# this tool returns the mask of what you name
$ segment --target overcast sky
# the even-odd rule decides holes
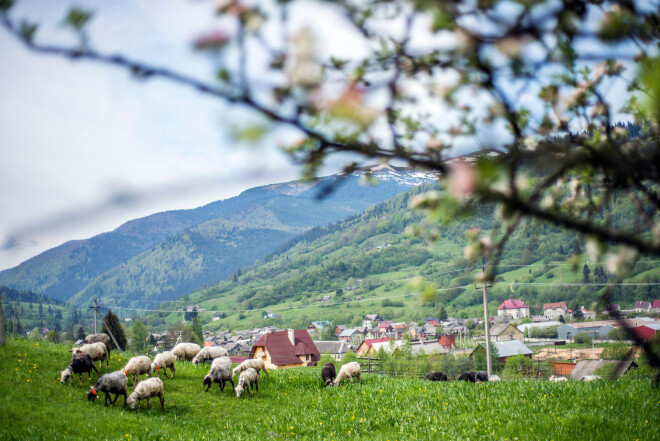
[[[12,267],[32,256],[72,239],[83,239],[115,228],[129,220],[163,210],[195,207],[232,196],[247,188],[299,178],[300,170],[275,148],[236,146],[226,134],[226,121],[240,112],[197,93],[159,80],[137,82],[124,70],[30,53],[16,40],[0,28],[0,146],[2,153],[0,174],[0,269]],[[202,79],[210,78],[210,62],[192,51],[190,43],[196,36],[212,27],[211,2],[125,0],[99,1],[77,2],[97,12],[91,24],[92,46],[106,53],[118,52],[159,65],[178,69]],[[75,40],[59,25],[70,4],[66,1],[21,1],[11,15],[44,22],[36,38],[43,41],[69,43]]]

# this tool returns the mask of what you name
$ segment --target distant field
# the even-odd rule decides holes
[[[449,383],[432,383],[416,380],[364,375],[362,384],[347,384],[337,388],[322,388],[319,367],[274,371],[269,378],[262,377],[259,391],[255,396],[238,399],[227,388],[222,394],[216,384],[209,393],[203,393],[202,380],[208,367],[179,363],[175,379],[165,381],[165,410],[152,403],[152,410],[128,411],[119,403],[105,409],[101,400],[93,405],[86,402],[84,392],[88,386],[80,386],[76,378],[72,386],[59,384],[59,371],[69,363],[68,346],[10,339],[7,346],[0,349],[0,440],[182,440],[257,440],[280,439],[329,440],[503,440],[507,439],[560,440],[657,440],[660,432],[660,389],[652,387],[650,380],[632,379],[608,382],[554,384],[547,381],[513,381],[487,384]],[[128,356],[114,352],[111,361],[111,370],[122,368]]]

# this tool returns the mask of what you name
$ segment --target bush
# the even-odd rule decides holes
[[[504,369],[502,373],[502,378],[508,378],[506,379],[517,378],[522,378],[526,376],[531,376],[533,373],[532,364],[532,360],[528,357],[522,354],[517,355],[513,356],[506,359],[506,363]]]
[[[615,360],[623,360],[628,359],[631,352],[630,346],[624,343],[615,343],[606,346],[603,350],[601,356],[602,359]]]
[[[593,340],[593,337],[589,334],[582,332],[575,335],[574,340],[575,343],[586,344],[591,344]]]

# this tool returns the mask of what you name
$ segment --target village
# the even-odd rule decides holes
[[[406,345],[413,356],[452,355],[456,357],[484,357],[484,319],[473,319],[426,317],[422,321],[406,323],[394,321],[375,313],[364,316],[361,326],[349,326],[324,320],[311,321],[306,329],[280,329],[273,325],[255,329],[211,333],[204,330],[204,346],[219,346],[226,350],[235,364],[250,358],[260,358],[268,369],[278,369],[316,365],[322,355],[336,362],[342,362],[347,357],[368,366],[370,372],[378,372],[378,358],[386,354],[401,352]],[[489,331],[492,347],[497,353],[495,371],[503,371],[509,358],[522,355],[532,361],[529,376],[563,375],[575,378],[592,374],[604,365],[620,362],[613,360],[602,360],[603,345],[609,343],[634,344],[618,320],[598,318],[595,313],[581,306],[576,313],[567,307],[566,302],[547,303],[542,306],[543,315],[532,316],[528,305],[517,299],[507,299],[498,307],[496,316],[489,317]],[[660,299],[652,302],[638,301],[631,310],[621,310],[617,304],[607,305],[607,309],[625,317],[625,323],[640,340],[647,341],[655,337],[660,330]],[[151,334],[155,351],[167,349],[180,341],[180,337],[166,333]],[[635,347],[625,365],[617,367],[617,376],[638,366],[633,360],[640,352]],[[272,317],[273,313],[269,311],[265,314]]]

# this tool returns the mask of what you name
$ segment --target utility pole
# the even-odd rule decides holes
[[[488,304],[488,296],[487,289],[488,285],[485,279],[485,269],[482,264],[482,274],[484,277],[482,289],[483,291],[484,320],[485,332],[485,341],[487,364],[487,375],[490,377],[492,374],[491,351],[490,344],[490,329],[489,325]],[[476,289],[480,289],[479,288],[475,286]]]
[[[94,316],[94,333],[97,334],[97,316],[99,313],[99,306],[97,302],[97,298],[94,298],[94,306],[90,305],[90,309],[92,309],[95,311]]]

